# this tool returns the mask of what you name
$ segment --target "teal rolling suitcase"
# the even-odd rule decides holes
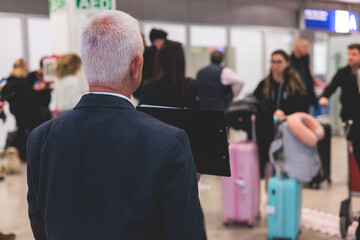
[[[268,204],[267,208],[268,230],[268,236],[270,240],[281,239],[285,239],[296,240],[300,233],[301,225],[301,213],[302,191],[302,185],[297,180],[288,178],[280,179],[275,176],[269,180],[268,187]]]

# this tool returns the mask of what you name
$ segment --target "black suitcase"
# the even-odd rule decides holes
[[[324,179],[331,183],[331,162],[330,164],[331,158],[331,125],[329,124],[323,124],[323,125],[325,132],[325,138],[318,142],[318,147],[319,155],[321,160],[323,172],[323,175]]]
[[[310,187],[315,189],[319,189],[321,181],[327,180],[330,185],[331,183],[331,165],[330,161],[331,157],[331,125],[329,124],[321,124],[324,128],[325,132],[325,136],[322,140],[318,142],[317,147],[318,147],[318,151],[321,162],[322,167],[317,176],[315,176],[309,184]]]
[[[12,131],[14,132],[8,132],[7,135],[5,147],[5,149],[9,147],[16,147],[16,141],[17,135],[17,131]]]

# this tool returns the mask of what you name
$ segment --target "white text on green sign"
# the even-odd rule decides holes
[[[112,8],[112,0],[77,0],[77,6],[76,4],[77,9],[92,10],[111,10]]]

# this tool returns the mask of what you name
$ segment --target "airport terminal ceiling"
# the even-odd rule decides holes
[[[329,9],[346,10],[360,13],[360,4],[359,0],[265,0],[225,0],[221,1],[215,0],[134,0],[130,1],[124,0],[116,0],[116,7],[129,13],[138,19],[145,20],[208,24],[224,24],[247,25],[272,26],[298,28],[298,15],[300,9],[307,8]],[[48,0],[0,0],[0,12],[25,13],[30,14],[45,15],[49,15],[48,4]]]

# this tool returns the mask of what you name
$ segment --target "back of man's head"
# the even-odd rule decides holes
[[[149,37],[150,37],[150,38],[151,43],[155,43],[153,42],[157,39],[167,39],[167,33],[164,31],[160,29],[156,29],[155,28],[151,29]]]
[[[357,49],[359,52],[360,54],[360,44],[356,43],[352,44],[351,43],[348,47],[348,50],[352,50]]]
[[[84,71],[89,84],[100,85],[106,85],[109,83],[118,83],[128,77],[130,73],[130,66],[132,61],[137,57],[141,57],[144,49],[142,38],[140,32],[138,21],[129,15],[120,11],[111,10],[105,11],[91,17],[83,29],[81,39],[81,55]]]
[[[223,60],[223,54],[222,52],[215,50],[217,51],[212,52],[211,55],[210,60],[211,58],[211,63],[215,64],[220,65]]]

